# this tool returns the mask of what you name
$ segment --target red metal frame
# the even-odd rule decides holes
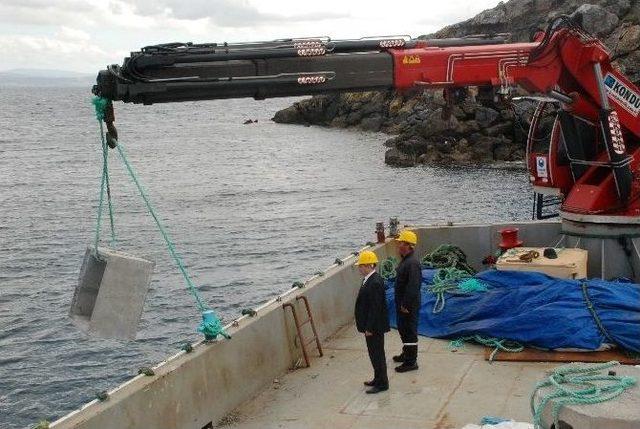
[[[536,42],[495,45],[440,47],[430,47],[424,44],[412,49],[391,49],[395,71],[394,84],[397,89],[406,89],[418,86],[434,88],[449,88],[471,86],[488,86],[499,87],[504,90],[518,86],[532,93],[547,93],[554,90],[570,95],[574,102],[561,106],[573,115],[597,123],[601,104],[593,64],[600,63],[603,76],[610,74],[635,92],[640,93],[639,89],[613,67],[608,51],[597,39],[585,37],[584,33],[564,28],[554,33],[544,52],[532,61],[529,56],[537,46],[543,35],[539,34]],[[562,210],[575,213],[640,216],[640,185],[636,179],[640,160],[640,118],[628,110],[612,96],[607,96],[611,107],[617,112],[625,139],[627,153],[633,157],[631,168],[634,178],[630,199],[625,202],[619,201],[611,168],[601,166],[609,160],[606,150],[601,147],[596,160],[601,165],[591,165],[588,170],[575,184],[568,167],[557,162],[560,139],[558,130],[554,130],[547,156],[549,172],[549,180],[543,181],[537,176],[533,153],[529,152],[527,161],[532,180],[536,186],[558,188],[565,199]]]

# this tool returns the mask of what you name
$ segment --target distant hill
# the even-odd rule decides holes
[[[59,87],[88,86],[95,82],[95,74],[84,73],[62,70],[40,69],[10,69],[12,70],[0,71],[0,86],[14,86]]]

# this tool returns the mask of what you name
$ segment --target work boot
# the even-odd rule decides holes
[[[389,389],[388,385],[384,386],[377,385],[379,386],[374,386],[370,389],[366,390],[366,393],[369,394],[375,394],[381,392],[386,391]]]
[[[416,370],[419,368],[416,362],[411,363],[405,362],[399,366],[395,368],[395,371],[401,373]]]
[[[399,355],[393,356],[393,358],[392,358],[394,362],[403,363],[405,359],[405,357],[404,352]]]
[[[375,386],[377,384],[377,380],[374,379],[370,381],[365,381],[363,384],[370,387]]]

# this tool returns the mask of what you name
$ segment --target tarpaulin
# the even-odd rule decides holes
[[[640,352],[640,285],[621,281],[585,280],[571,280],[554,278],[538,272],[504,271],[489,270],[478,274],[474,277],[488,286],[488,291],[463,294],[446,294],[446,305],[440,313],[432,313],[436,296],[428,290],[436,270],[423,270],[423,282],[418,330],[420,335],[437,338],[456,338],[478,334],[484,336],[517,341],[523,344],[548,349],[569,348],[595,350],[612,343],[631,351]],[[394,280],[388,280],[387,285],[387,296],[391,324],[396,328],[396,311],[393,293]]]

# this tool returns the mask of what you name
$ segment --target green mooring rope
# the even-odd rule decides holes
[[[555,403],[552,409],[552,415],[555,427],[559,428],[559,414],[562,407],[566,405],[581,405],[601,403],[615,398],[636,384],[637,380],[633,377],[600,374],[600,371],[610,368],[619,364],[616,360],[607,363],[585,366],[571,364],[556,368],[548,378],[536,384],[530,400],[530,405],[533,418],[534,428],[548,428],[542,417],[545,408],[552,399]],[[546,387],[554,387],[554,391],[542,397],[539,403],[535,404],[535,395],[538,390]]]
[[[465,342],[472,341],[487,347],[493,347],[494,349],[489,358],[489,362],[493,362],[495,355],[500,351],[512,353],[518,353],[524,350],[523,345],[518,342],[510,340],[484,336],[475,334],[475,335],[462,337],[451,341],[449,345],[451,349],[459,349],[463,347]]]
[[[464,271],[454,268],[440,268],[437,272],[433,279],[433,284],[428,287],[428,290],[436,296],[432,312],[437,313],[441,312],[444,308],[445,304],[445,297],[446,293],[455,295],[468,293],[469,292],[459,288],[460,283],[463,281],[471,278],[470,274]]]
[[[433,251],[427,254],[422,258],[421,263],[425,268],[455,268],[459,270],[467,272],[469,274],[475,274],[475,270],[467,263],[465,254],[459,247],[449,244],[442,244]]]
[[[388,280],[392,279],[396,277],[396,268],[398,264],[397,259],[393,257],[387,257],[380,265],[380,275],[384,278],[382,279]]]
[[[205,335],[205,339],[210,340],[216,339],[219,334],[227,338],[231,337],[225,332],[219,319],[215,314],[204,302],[200,296],[195,285],[191,279],[181,258],[176,249],[174,244],[151,203],[149,197],[129,161],[122,143],[118,142],[116,147],[125,167],[136,187],[164,240],[170,254],[183,276],[187,285],[189,291],[196,301],[197,306],[202,314],[203,319],[197,330]],[[111,101],[96,96],[93,101],[96,112],[96,117],[100,124],[100,128],[103,147],[103,151],[107,151],[107,147],[103,131],[102,122],[105,117],[105,111]],[[108,183],[108,171],[106,167],[106,154],[104,157],[103,183]],[[101,211],[103,192],[101,192],[99,211]],[[99,237],[97,232],[96,237],[96,249]],[[97,221],[100,222],[100,214]]]
[[[111,234],[111,246],[115,247],[116,241],[115,226],[114,222],[113,207],[111,196],[108,169],[108,149],[106,141],[102,122],[105,116],[105,110],[108,104],[108,100],[99,97],[95,97],[91,100],[95,107],[96,117],[99,122],[103,156],[103,165],[101,183],[97,216],[96,225],[94,249],[94,255],[98,258],[98,247],[100,239],[100,235],[102,224],[102,217],[105,191],[107,195]]]
[[[583,281],[581,284],[581,288],[585,304],[598,328],[603,335],[611,344],[615,344],[616,342],[609,334],[601,320],[595,308],[588,292],[588,287],[587,283]]]

